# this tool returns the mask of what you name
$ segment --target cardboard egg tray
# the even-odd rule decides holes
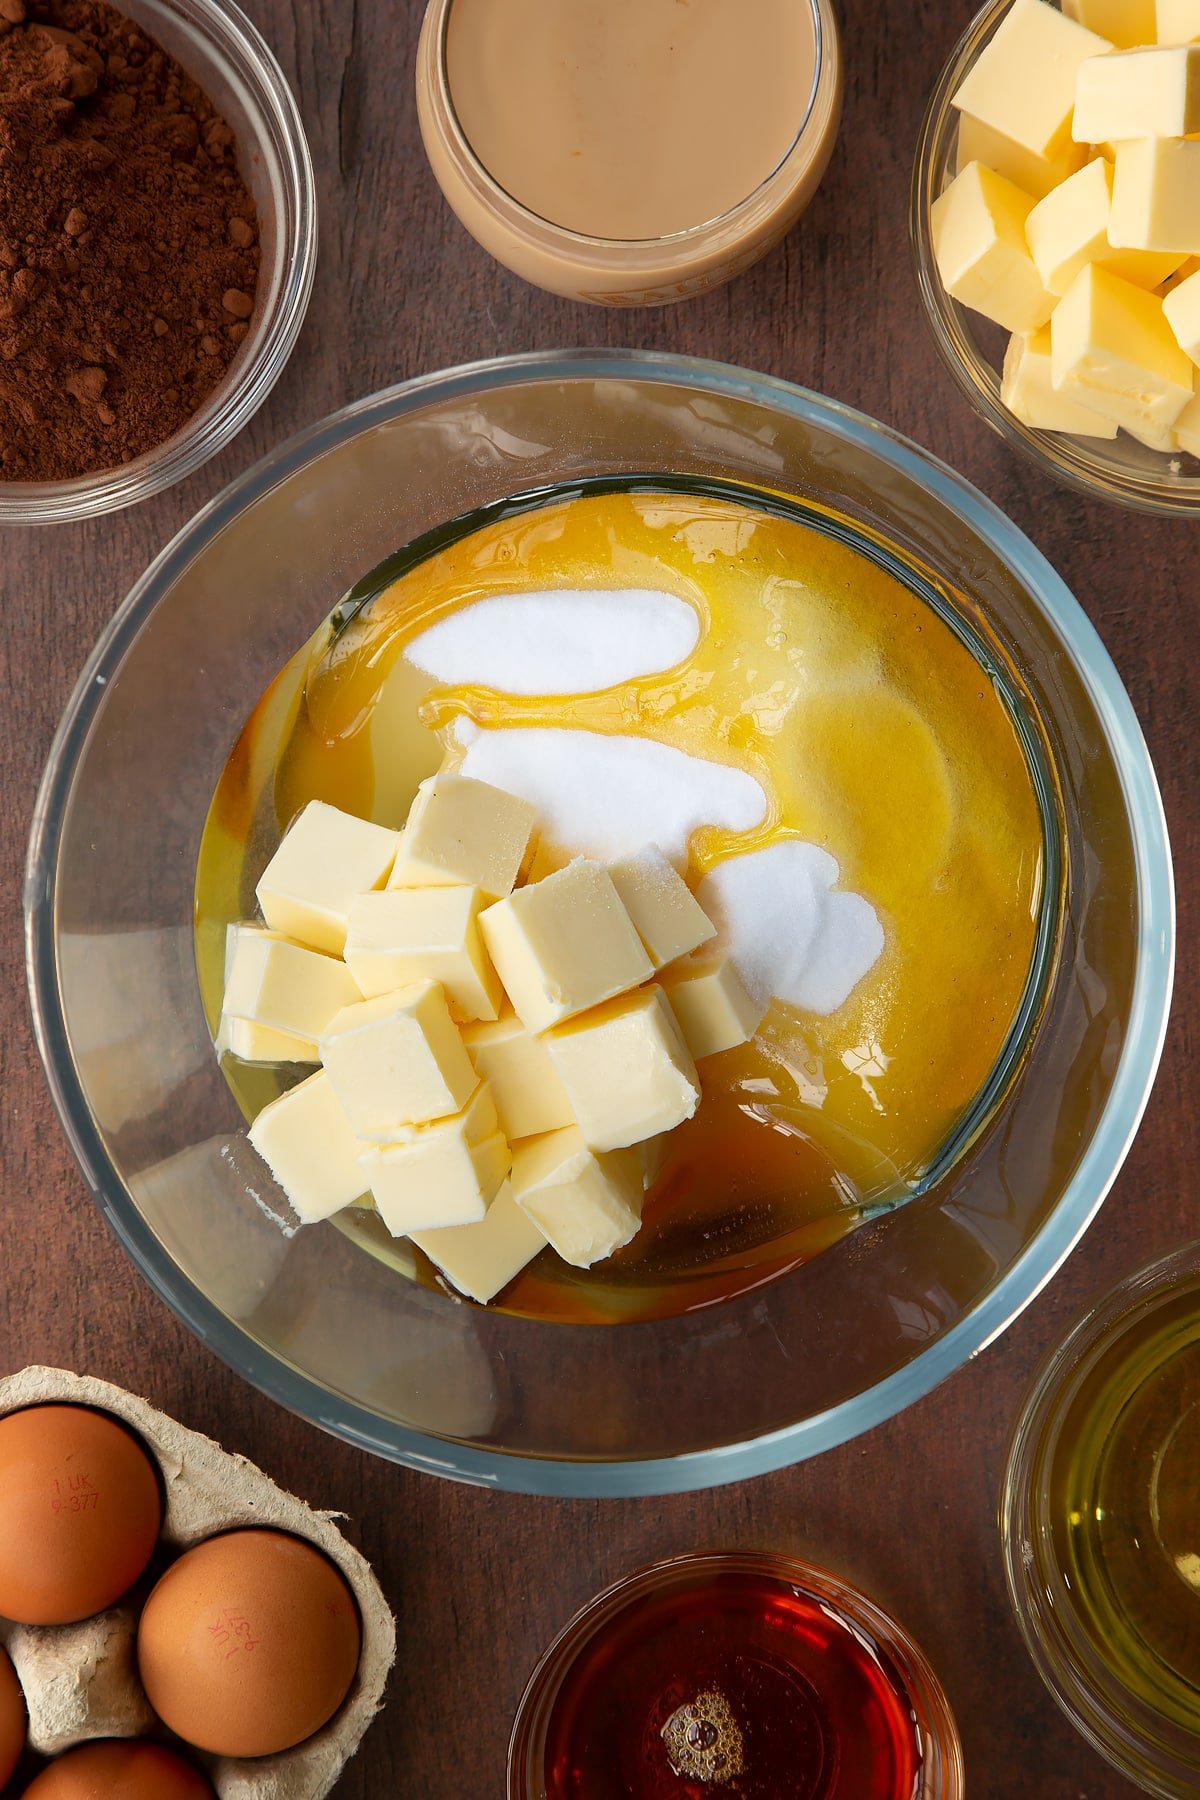
[[[0,1416],[32,1404],[58,1402],[86,1405],[108,1412],[131,1426],[158,1464],[165,1494],[161,1542],[180,1552],[216,1532],[243,1527],[275,1527],[312,1541],[337,1565],[355,1595],[361,1618],[362,1642],[358,1672],[345,1702],[327,1725],[294,1749],[269,1757],[241,1760],[186,1750],[206,1770],[221,1800],[319,1800],[330,1792],[380,1706],[395,1652],[394,1623],[371,1567],[337,1530],[334,1514],[318,1512],[279,1488],[256,1465],[181,1425],[137,1397],[110,1383],[52,1368],[31,1367],[0,1381]],[[145,1735],[158,1727],[138,1680],[135,1654],[136,1614],[121,1605],[71,1626],[31,1627],[0,1622],[0,1635],[16,1668],[29,1710],[29,1748],[49,1757],[88,1739]]]

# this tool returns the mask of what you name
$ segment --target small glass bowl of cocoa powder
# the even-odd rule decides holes
[[[294,99],[271,50],[231,0],[82,0],[0,0],[0,523],[54,522],[93,516],[142,500],[195,472],[245,425],[274,385],[295,344],[309,300],[316,263],[317,229],[313,168]]]

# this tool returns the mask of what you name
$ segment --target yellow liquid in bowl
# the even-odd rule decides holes
[[[1071,1624],[1124,1695],[1200,1739],[1200,1287],[1194,1282],[1129,1321],[1110,1345],[1093,1357],[1060,1425],[1048,1469],[1050,1533],[1043,1546],[1068,1590]]]
[[[210,1022],[219,1014],[225,924],[253,912],[253,885],[287,822],[313,797],[392,826],[402,823],[418,782],[438,767],[459,717],[481,728],[539,726],[642,736],[755,776],[768,796],[765,820],[747,834],[704,826],[691,837],[688,877],[694,882],[728,855],[795,837],[820,846],[839,863],[839,885],[867,898],[884,925],[884,952],[841,1007],[824,1018],[774,1003],[755,1042],[702,1063],[703,1100],[695,1118],[658,1142],[642,1232],[627,1249],[587,1272],[544,1256],[514,1283],[498,1304],[545,1316],[593,1319],[682,1311],[768,1280],[846,1233],[871,1205],[901,1199],[935,1166],[993,1078],[1029,992],[1046,890],[1046,826],[1026,747],[994,673],[924,594],[844,537],[842,524],[685,486],[659,492],[643,486],[551,497],[465,530],[417,559],[358,610],[342,607],[278,676],[249,719],[217,789],[202,847],[197,888],[197,961]],[[703,628],[695,651],[677,668],[588,695],[516,697],[481,688],[438,688],[403,655],[415,634],[474,599],[534,589],[636,588],[668,591],[696,607]],[[292,1073],[225,1061],[225,1071],[248,1117],[290,1082]],[[338,1221],[399,1266],[428,1273],[409,1245],[394,1245],[371,1212],[353,1208]]]

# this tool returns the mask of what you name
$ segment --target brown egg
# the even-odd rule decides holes
[[[0,1614],[26,1624],[59,1624],[80,1620],[107,1608],[124,1594],[143,1571],[155,1547],[161,1523],[161,1501],[157,1473],[146,1452],[130,1432],[106,1414],[71,1405],[46,1405],[19,1411],[0,1419]]]
[[[23,1695],[13,1666],[5,1650],[0,1646],[0,1792],[4,1789],[18,1762],[25,1744],[27,1728],[26,1711]]]
[[[78,1746],[53,1761],[26,1789],[25,1800],[214,1800],[214,1790],[206,1777],[176,1753],[154,1743],[135,1740],[111,1740]]]
[[[138,1667],[150,1704],[171,1730],[191,1744],[218,1754],[251,1757],[273,1754],[297,1744],[321,1727],[340,1706],[355,1675],[360,1651],[360,1627],[355,1601],[339,1570],[313,1545],[278,1531],[251,1528],[208,1539],[185,1553],[157,1583],[144,1609],[138,1632]]]

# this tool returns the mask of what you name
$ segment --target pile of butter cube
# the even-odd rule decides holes
[[[1112,440],[1121,428],[1156,451],[1200,453],[1200,139],[1200,0],[1065,0],[1062,13],[1044,0],[1016,0],[951,100],[960,113],[955,178],[932,206],[931,222],[935,261],[947,294],[1011,332],[1001,380],[1001,401],[1016,418],[1034,428]]]
[[[411,1239],[459,1291],[485,1303],[548,1244],[572,1265],[587,1267],[631,1241],[642,1220],[644,1144],[692,1117],[702,1096],[696,1061],[750,1040],[762,1017],[727,958],[694,954],[717,933],[680,874],[655,846],[610,865],[580,857],[538,881],[519,883],[531,860],[536,813],[528,803],[484,783],[444,770],[420,785],[405,826],[398,833],[313,800],[286,833],[256,887],[264,922],[230,925],[218,1050],[249,1061],[322,1065],[259,1112],[248,1134],[303,1223],[316,1222],[367,1196],[392,1235]]]

